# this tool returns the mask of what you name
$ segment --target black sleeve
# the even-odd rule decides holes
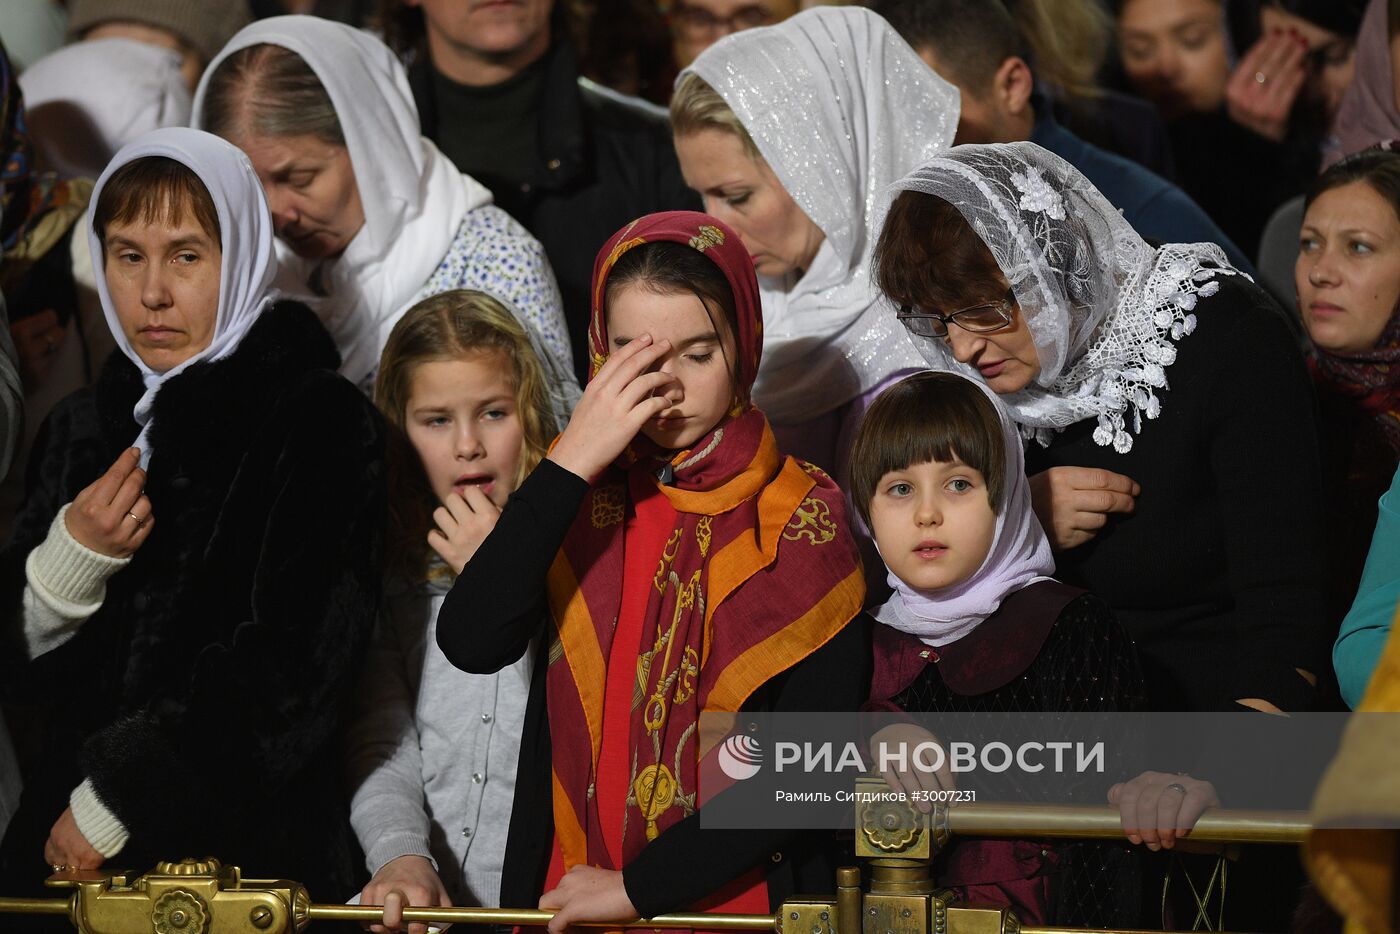
[[[518,659],[547,620],[546,576],[590,486],[585,480],[545,458],[510,497],[495,526],[457,578],[442,604],[437,623],[438,646],[455,667],[471,673],[495,673]]]
[[[80,389],[60,402],[44,420],[32,448],[25,475],[25,499],[12,520],[10,536],[0,554],[0,638],[0,697],[12,703],[25,703],[48,693],[43,676],[29,661],[23,631],[22,595],[27,583],[25,565],[28,554],[44,541],[57,511],[107,470],[116,456],[108,458],[100,439],[92,389]],[[71,670],[65,677],[78,676]]]
[[[695,903],[757,865],[770,865],[770,858],[805,832],[786,829],[708,830],[701,828],[701,809],[659,834],[623,871],[625,889],[642,918],[682,909]],[[857,710],[868,692],[871,648],[868,616],[860,615],[814,653],[762,686],[745,710],[758,706],[776,711],[801,712],[844,712]]]
[[[1295,669],[1319,672],[1326,661],[1322,628],[1324,609],[1316,555],[1304,543],[1322,541],[1321,476],[1315,405],[1311,384],[1297,344],[1261,289],[1237,281],[1211,301],[1238,297],[1238,307],[1220,307],[1214,312],[1210,375],[1205,385],[1209,467],[1222,507],[1230,590],[1234,601],[1232,620],[1243,651],[1227,702],[1252,697],[1268,700],[1284,711],[1308,710],[1314,691]]]

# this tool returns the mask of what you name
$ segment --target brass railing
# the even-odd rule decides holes
[[[1032,838],[1112,839],[1123,836],[1118,810],[1107,807],[981,803],[957,805],[947,810],[947,826],[950,834],[967,836],[1012,836]],[[1218,843],[1255,843],[1299,845],[1303,843],[1310,826],[1307,811],[1283,811],[1211,809],[1199,819],[1189,835],[1192,841]]]
[[[867,860],[868,888],[861,889],[862,871],[851,866],[838,870],[835,896],[791,899],[774,915],[680,913],[629,922],[583,923],[578,928],[761,931],[785,934],[1085,934],[1094,929],[1023,926],[1007,907],[958,904],[947,891],[936,891],[928,863],[951,835],[1121,839],[1118,811],[1105,807],[993,804],[938,805],[927,815],[904,803],[878,802],[857,806],[856,855]],[[50,877],[49,886],[71,891],[55,899],[0,898],[0,913],[66,915],[81,934],[297,934],[313,922],[382,920],[383,906],[314,904],[305,888],[295,881],[244,878],[238,868],[207,861],[162,863],[145,876],[80,870]],[[1300,844],[1309,828],[1305,812],[1215,810],[1205,813],[1189,836],[1195,842]],[[554,912],[528,909],[406,908],[404,922],[545,926]],[[877,778],[860,779],[857,790],[876,791],[884,786]],[[1160,932],[1120,929],[1119,934],[1156,934]]]

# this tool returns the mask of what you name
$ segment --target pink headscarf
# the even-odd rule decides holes
[[[883,624],[912,635],[931,646],[944,646],[965,636],[999,608],[1004,598],[1036,581],[1049,578],[1056,566],[1047,538],[1033,510],[1025,469],[1022,442],[1018,430],[998,396],[978,380],[968,380],[987,396],[998,413],[1006,452],[1005,500],[997,518],[993,541],[987,557],[977,571],[962,583],[935,591],[921,591],[910,587],[891,572],[888,581],[895,592],[891,599],[875,611],[876,618]]]
[[[1361,24],[1357,39],[1354,80],[1346,92],[1334,122],[1332,135],[1324,146],[1323,169],[1345,156],[1365,149],[1380,142],[1400,138],[1400,113],[1396,107],[1394,78],[1391,58],[1387,0],[1371,0]]]

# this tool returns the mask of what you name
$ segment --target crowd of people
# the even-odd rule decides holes
[[[793,892],[827,890],[844,844],[830,832],[703,827],[701,715],[776,712],[1240,712],[1252,717],[1380,704],[1400,586],[1400,22],[1386,0],[899,0],[803,9],[788,0],[384,1],[19,0],[0,20],[0,474],[0,596],[0,879],[35,889],[49,873],[204,854],[385,909],[378,930],[426,931],[401,919],[405,906],[535,906],[555,910],[550,930],[691,909],[765,913]],[[1205,777],[1148,771],[1104,793],[1122,815],[1122,845],[1044,845],[1013,839],[958,843],[937,867],[940,885],[1013,906],[1024,923],[1143,927],[1157,857],[1221,798]],[[1277,915],[1232,916],[1231,928],[1276,921],[1310,899],[1295,869],[1269,875]],[[907,722],[883,738],[914,743],[929,735]],[[895,789],[936,779],[887,772]]]

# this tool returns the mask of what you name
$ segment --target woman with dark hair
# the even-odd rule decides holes
[[[1320,538],[1319,477],[1313,406],[1300,354],[1278,309],[1210,244],[1147,245],[1075,168],[1032,143],[957,147],[900,181],[877,248],[877,276],[930,364],[975,375],[1003,397],[1028,443],[1027,463],[1036,509],[1057,553],[1057,578],[1101,595],[1134,637],[1143,660],[1150,707],[1161,710],[1308,709],[1321,652],[1321,606],[1315,559],[1297,544]]]
[[[1338,621],[1351,605],[1377,520],[1378,499],[1387,491],[1400,459],[1400,153],[1375,148],[1343,159],[1321,174],[1308,193],[1294,274],[1299,308],[1312,348],[1310,363],[1319,398],[1324,484],[1328,506],[1330,542],[1327,557],[1331,620]],[[1338,641],[1338,652],[1343,654],[1348,632]]]
[[[334,371],[339,361],[332,339],[307,307],[274,298],[273,226],[256,176],[242,152],[208,133],[175,127],[147,134],[120,151],[96,185],[87,234],[104,311],[117,347],[97,383],[66,398],[46,420],[30,462],[30,491],[0,560],[5,580],[3,688],[7,699],[44,724],[41,747],[27,762],[24,797],[0,847],[0,870],[9,881],[37,886],[50,871],[97,868],[114,858],[139,869],[186,854],[213,855],[260,875],[303,879],[322,899],[347,897],[358,875],[335,744],[376,611],[385,493],[381,422],[367,399]]]
[[[1117,0],[1121,68],[1131,88],[1156,103],[1167,121],[1179,184],[1211,213],[1230,237],[1253,255],[1270,213],[1305,187],[1318,170],[1322,145],[1353,75],[1355,45],[1362,14],[1362,0],[1252,0],[1239,4],[1216,0]]]

